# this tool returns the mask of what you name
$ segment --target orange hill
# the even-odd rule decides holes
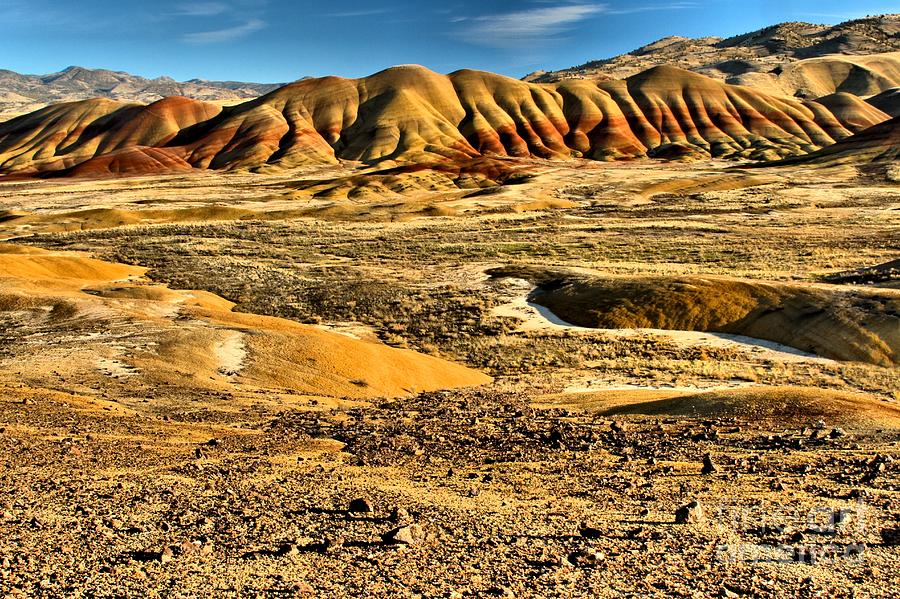
[[[853,95],[816,102],[772,96],[670,66],[659,66],[620,81],[597,82],[574,80],[547,85],[529,83],[484,72],[464,70],[445,76],[417,66],[401,66],[358,80],[331,77],[295,82],[254,100],[227,108],[184,98],[167,98],[146,106],[100,99],[54,105],[0,125],[0,174],[102,176],[182,171],[189,169],[287,168],[307,164],[328,164],[340,159],[368,162],[456,162],[489,155],[559,159],[575,156],[599,160],[629,159],[648,156],[665,158],[716,157],[772,160],[812,152],[887,119],[887,115]]]

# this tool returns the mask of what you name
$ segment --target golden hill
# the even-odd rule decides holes
[[[79,381],[96,379],[111,371],[134,378],[133,383],[174,384],[188,388],[261,390],[330,397],[359,399],[403,396],[424,391],[484,384],[491,378],[475,370],[441,359],[283,319],[233,312],[234,304],[208,292],[174,290],[144,279],[145,268],[102,261],[71,252],[54,252],[0,243],[0,309],[59,338],[51,350],[35,346],[13,363],[19,380],[45,381],[50,370]],[[91,335],[74,336],[64,333],[77,326],[81,330],[93,330]]]
[[[832,359],[858,361],[887,366],[900,365],[900,292],[887,289],[874,290],[833,286],[801,285],[719,277],[688,277],[588,276],[537,268],[509,267],[488,271],[493,276],[510,276],[532,280],[539,286],[531,297],[532,301],[548,308],[564,321],[580,326],[604,329],[627,329],[640,328],[728,333],[766,340]]]
[[[887,164],[894,163],[900,159],[900,115],[869,128],[842,140],[837,143],[807,155],[786,159],[772,164],[780,165],[809,164],[813,165],[830,166],[843,164],[860,165],[874,163]]]
[[[168,98],[147,106],[118,103],[102,99],[51,106],[0,125],[0,174],[24,176],[72,175],[85,176],[176,172],[191,169],[272,169],[349,160],[370,163],[455,163],[485,156],[554,158],[582,157],[600,160],[627,159],[649,156],[668,158],[714,157],[770,160],[812,152],[889,118],[886,114],[849,94],[838,101],[818,102],[772,96],[673,67],[662,65],[621,81],[595,82],[578,80],[549,85],[534,84],[479,71],[459,71],[445,77],[418,66],[401,66],[358,80],[333,77],[297,81],[256,100],[225,108],[186,98]]]
[[[697,392],[672,390],[605,391],[582,393],[565,393],[548,397],[546,405],[587,410],[609,416],[632,414],[653,416],[711,418],[731,418],[744,421],[777,423],[782,426],[791,425],[801,427],[823,420],[832,425],[868,428],[900,428],[900,409],[867,394],[818,388],[786,386],[782,387],[761,386]]]

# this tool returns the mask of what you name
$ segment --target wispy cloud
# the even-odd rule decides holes
[[[578,23],[608,9],[606,4],[565,4],[469,18],[457,17],[454,21],[464,24],[457,35],[463,40],[477,44],[501,47],[515,46],[545,40],[556,36],[569,30]]]
[[[197,17],[221,15],[227,11],[229,7],[225,4],[220,2],[189,2],[181,4],[177,7],[174,14],[178,16],[188,16]]]
[[[610,8],[604,11],[607,15],[624,15],[645,12],[649,12],[673,10],[679,10],[696,8],[700,5],[697,2],[688,0],[682,1],[677,0],[672,2],[660,4],[650,4],[646,5],[630,6],[626,8]]]
[[[394,9],[390,8],[380,8],[376,9],[368,9],[353,11],[347,11],[328,13],[323,14],[324,17],[337,18],[349,18],[379,15],[386,14],[394,12]]]
[[[266,26],[266,23],[260,19],[253,18],[243,23],[232,27],[209,31],[193,33],[189,33],[182,36],[182,41],[193,44],[208,44],[221,43],[238,39],[245,37],[262,29]]]

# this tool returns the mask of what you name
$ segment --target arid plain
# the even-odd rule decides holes
[[[900,170],[896,99],[879,107],[835,89],[821,102],[765,94],[665,66],[588,94],[589,81],[531,84],[470,72],[445,77],[404,66],[360,82],[301,82],[223,112],[179,98],[147,110],[100,101],[57,105],[0,125],[0,282],[0,589],[9,596],[796,597],[895,595],[900,557]],[[340,132],[323,127],[318,86],[397,91],[345,119]],[[460,97],[459,130],[447,127],[456,108],[441,90],[448,84]],[[593,116],[585,98],[603,110],[582,141],[577,132]],[[503,129],[487,97],[515,122]],[[58,132],[74,110],[80,125]]]

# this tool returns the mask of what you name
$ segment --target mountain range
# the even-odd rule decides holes
[[[572,78],[603,80],[624,78],[661,64],[674,65],[733,84],[748,85],[771,94],[783,94],[806,98],[814,98],[840,91],[861,95],[873,95],[897,86],[900,79],[900,14],[864,18],[833,25],[822,25],[794,22],[777,24],[760,30],[728,38],[712,37],[699,38],[667,37],[621,55],[554,72],[539,71],[524,77],[529,81],[549,83]]]
[[[257,97],[283,85],[225,81],[209,81],[198,79],[180,82],[168,77],[149,79],[124,72],[71,66],[61,71],[44,75],[26,75],[7,70],[0,70],[0,115],[16,115],[53,103],[99,97],[125,101],[149,103],[167,96],[184,96],[207,101],[237,101]]]

